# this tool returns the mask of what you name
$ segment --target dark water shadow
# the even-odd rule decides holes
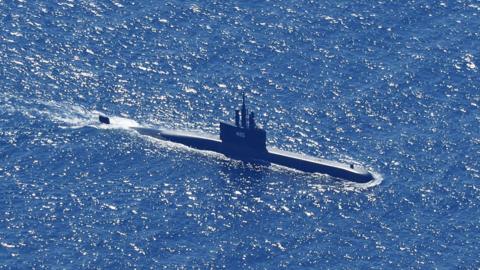
[[[220,172],[227,184],[238,189],[240,189],[252,195],[259,195],[268,183],[268,178],[270,167],[270,163],[254,160],[245,160],[229,159],[219,163]]]

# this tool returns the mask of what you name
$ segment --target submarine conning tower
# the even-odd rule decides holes
[[[220,122],[220,138],[223,144],[227,144],[234,147],[245,148],[246,146],[249,151],[262,152],[266,152],[266,131],[258,127],[255,122],[255,115],[252,111],[248,116],[248,123],[247,118],[248,110],[246,109],[245,98],[245,93],[243,93],[242,100],[242,105],[240,110],[236,109],[235,112],[235,123]]]

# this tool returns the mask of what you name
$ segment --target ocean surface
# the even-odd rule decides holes
[[[369,269],[480,269],[480,2],[472,0],[429,1],[425,0],[228,1],[0,0],[0,269]],[[326,176],[306,174],[280,167],[245,164],[213,153],[199,151],[143,137],[128,127],[135,126],[171,128],[217,134],[219,120],[233,119],[233,111],[240,103],[242,90],[247,92],[247,105],[257,113],[257,121],[267,129],[269,146],[364,166],[375,173],[376,179],[362,186]],[[112,125],[107,127],[96,123],[100,113],[112,116]]]

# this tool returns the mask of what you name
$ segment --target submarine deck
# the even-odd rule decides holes
[[[136,127],[132,128],[143,135],[150,136],[159,139],[166,140],[185,145],[197,149],[219,152],[228,155],[233,150],[238,151],[239,148],[243,148],[242,151],[243,157],[247,157],[249,152],[253,157],[283,166],[307,172],[326,174],[351,181],[364,183],[373,180],[373,175],[363,168],[352,165],[323,159],[301,154],[290,152],[268,147],[266,152],[259,152],[252,149],[249,150],[244,147],[233,146],[222,142],[219,137],[206,134],[172,130],[159,130],[151,128],[140,128]]]
[[[365,183],[373,180],[373,175],[365,169],[351,164],[347,164],[323,159],[301,154],[295,153],[274,148],[268,148],[269,157],[269,161],[273,163],[307,172],[327,174],[336,177],[345,179],[351,181]]]

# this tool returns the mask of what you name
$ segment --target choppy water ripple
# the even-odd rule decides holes
[[[480,7],[475,1],[337,2],[290,1],[226,3],[218,2],[146,1],[138,2],[112,1],[0,1],[0,157],[0,268],[248,268],[478,268],[480,175],[479,86],[478,75]],[[252,166],[223,157],[145,138],[127,128],[134,124],[218,133],[217,120],[231,118],[242,89],[249,93],[249,104],[269,131],[269,143],[282,148],[333,159],[360,163],[379,173],[382,180],[363,187],[324,176],[312,176],[278,167]],[[114,116],[114,125],[107,128],[95,123],[99,112]]]

